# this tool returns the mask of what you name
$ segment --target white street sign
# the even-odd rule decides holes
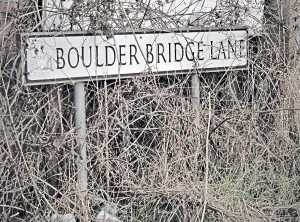
[[[125,9],[130,20],[138,23],[140,28],[149,28],[154,29],[159,27],[170,28],[187,27],[191,26],[214,27],[239,25],[248,27],[248,32],[252,35],[261,35],[262,30],[265,0],[238,0],[233,1],[223,0],[175,0],[169,1],[151,0],[130,0],[108,1],[100,9],[97,0],[84,0],[80,1],[70,0],[43,0],[44,4],[43,6],[44,30],[58,30],[63,31],[74,30],[88,30],[91,25],[91,18],[96,16],[97,14],[101,14],[101,19],[105,20],[106,24],[116,30],[120,27],[128,26],[128,20],[123,18],[123,9]],[[69,14],[75,6],[77,12],[75,17]],[[107,9],[112,9],[112,15],[107,14],[110,10]],[[105,13],[101,13],[101,9],[105,11]],[[109,17],[103,17],[105,15]]]
[[[90,34],[77,32],[69,33],[42,33],[22,34],[21,38],[26,42],[27,47],[24,48],[25,80],[25,84],[31,85],[42,84],[48,84],[62,82],[70,82],[106,79],[111,78],[126,78],[138,75],[155,75],[178,74],[186,73],[196,69],[200,72],[207,72],[247,68],[247,58],[248,54],[247,43],[247,29],[223,30],[203,30],[189,29],[187,30],[151,32],[118,33],[109,38],[100,34]]]

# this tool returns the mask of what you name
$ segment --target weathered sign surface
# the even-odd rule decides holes
[[[129,18],[139,24],[139,28],[149,28],[154,29],[163,27],[166,28],[173,28],[194,26],[209,27],[220,27],[238,25],[247,26],[249,34],[261,34],[263,19],[265,0],[173,0],[172,1],[166,0],[138,0],[129,0],[107,1],[103,5],[99,7],[98,0],[83,0],[79,1],[73,0],[44,0],[43,11],[44,25],[45,30],[59,30],[63,31],[74,30],[88,30],[91,24],[91,18],[98,14],[101,14],[101,18],[112,27],[116,30],[119,27],[128,26],[127,19],[124,19],[122,9],[125,9]],[[76,16],[70,16],[70,12],[76,6]],[[100,13],[102,9],[106,13]],[[107,15],[110,9],[112,13]]]
[[[33,85],[42,83],[47,84],[58,82],[67,82],[87,80],[92,80],[112,78],[126,78],[138,75],[160,75],[185,73],[197,69],[201,72],[219,71],[229,69],[242,69],[247,67],[247,33],[246,29],[225,30],[203,30],[189,29],[187,30],[151,32],[118,33],[109,38],[98,33],[92,34],[76,32],[70,33],[44,33],[22,34],[22,39],[27,42],[24,49],[25,79],[25,83]]]

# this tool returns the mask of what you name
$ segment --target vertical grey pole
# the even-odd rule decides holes
[[[197,107],[200,105],[200,82],[199,78],[197,74],[192,74],[191,79],[191,88],[192,102],[196,108]]]
[[[74,87],[74,92],[75,114],[75,122],[76,132],[77,150],[78,158],[77,156],[78,174],[78,183],[80,191],[81,196],[84,198],[86,197],[88,189],[87,182],[87,176],[88,178],[87,169],[87,164],[86,141],[86,122],[85,99],[85,89],[84,84],[85,83],[81,82],[80,83],[76,83]]]
[[[200,82],[199,78],[197,74],[192,74],[191,79],[191,90],[192,102],[194,110],[195,112],[196,110],[196,115],[194,120],[195,122],[193,123],[197,126],[199,126],[199,114],[200,96]],[[194,165],[197,172],[198,170],[198,158],[200,151],[200,145],[199,143],[196,147],[195,156],[195,160]]]

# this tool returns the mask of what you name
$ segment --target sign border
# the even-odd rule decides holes
[[[90,36],[105,35],[100,31],[91,32],[87,31],[71,31],[69,32],[44,32],[22,33],[18,34],[19,43],[19,47],[21,50],[21,63],[24,70],[22,73],[22,80],[24,85],[40,85],[66,83],[73,84],[79,82],[85,82],[102,80],[121,79],[125,79],[139,77],[159,76],[178,75],[183,75],[195,72],[196,69],[182,70],[171,70],[167,71],[155,72],[145,74],[145,73],[118,74],[114,74],[102,76],[80,77],[72,78],[63,78],[56,80],[28,80],[27,75],[26,47],[23,41],[30,37],[54,37],[77,36]],[[138,29],[136,30],[129,30],[119,31],[111,34],[115,35],[136,34],[146,34],[169,33],[178,33],[201,32],[209,32],[232,31],[246,31],[247,36],[248,38],[248,31],[247,27],[243,26],[234,26],[236,27],[208,28],[181,28],[177,29],[147,30]],[[247,50],[246,60],[247,59],[246,65],[233,67],[229,66],[216,68],[197,68],[198,72],[204,73],[221,72],[243,70],[248,70],[249,66],[249,51]],[[247,40],[247,49],[249,48],[249,44]]]

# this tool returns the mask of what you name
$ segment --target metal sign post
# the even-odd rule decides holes
[[[75,119],[76,135],[77,147],[76,151],[78,156],[77,155],[78,176],[78,182],[80,193],[82,198],[85,198],[87,194],[88,188],[88,181],[87,162],[86,139],[86,121],[85,98],[85,89],[84,82],[79,82],[74,85],[74,92],[75,114]]]
[[[195,107],[198,107],[200,104],[200,85],[199,76],[196,74],[192,74],[191,79],[191,88],[192,102]]]

